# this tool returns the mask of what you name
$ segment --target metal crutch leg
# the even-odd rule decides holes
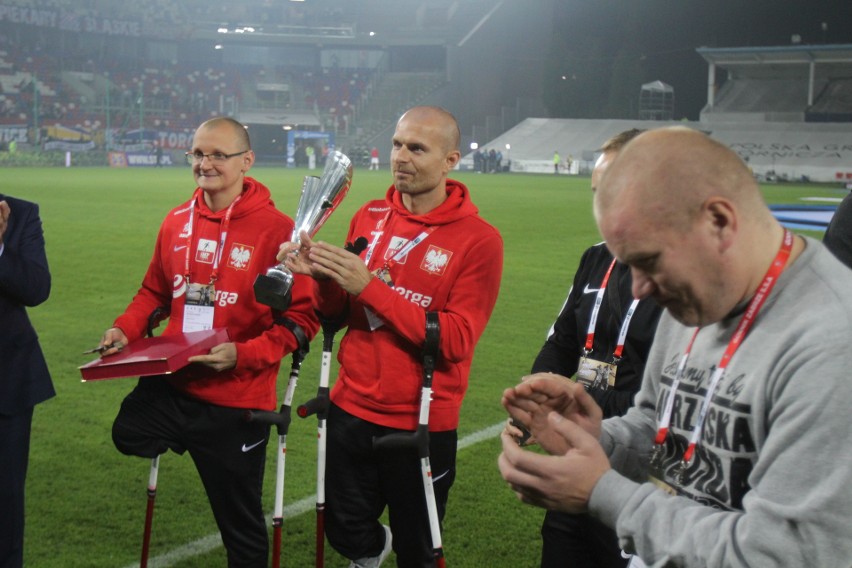
[[[416,446],[421,465],[421,472],[425,496],[435,563],[438,568],[445,568],[445,564],[438,512],[434,491],[429,453],[429,431],[428,426],[433,376],[439,350],[440,329],[437,312],[426,312],[426,331],[423,352],[423,378],[418,425],[414,433],[394,433],[373,440],[374,448],[378,450]]]

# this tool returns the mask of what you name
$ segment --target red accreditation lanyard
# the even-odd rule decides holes
[[[629,324],[634,314],[640,300],[634,297],[626,314],[619,333],[615,350],[614,351],[613,356],[616,361],[620,360],[622,356]]]
[[[593,345],[596,325],[606,288],[612,272],[617,261],[613,259],[601,283],[595,299],[590,318],[584,350],[584,356],[591,352]],[[638,299],[634,298],[626,314],[619,332],[615,349],[613,355],[616,362],[621,359],[629,325],[639,301]]]
[[[700,411],[687,448],[682,457],[680,473],[682,474],[691,461],[700,438],[707,412],[716,390],[729,362],[744,340],[757,315],[784,269],[793,245],[793,234],[785,228],[782,244],[774,260],[757,291],[750,301],[718,365],[712,374],[710,384],[704,397]],[[655,453],[661,451],[670,427],[675,394],[683,375],[687,361],[700,328],[696,328],[678,365],[672,386],[664,408],[655,439]]]
[[[243,194],[240,194],[232,201],[227,210],[222,224],[220,230],[218,248],[213,257],[213,270],[210,277],[210,284],[212,284],[218,279],[218,269],[227,236],[230,221],[233,209],[236,204],[241,198]],[[195,215],[195,202],[198,197],[194,197],[189,212],[189,221],[187,227],[187,242],[185,258],[185,280],[188,285],[190,282],[190,277],[191,273],[190,268],[192,252],[192,238]]]
[[[384,270],[389,271],[391,267],[402,259],[433,232],[436,230],[437,226],[431,226],[425,228],[419,235],[412,240],[408,241],[400,250],[395,253],[393,257],[384,263]],[[377,234],[365,257],[365,263],[369,269],[371,259],[374,251],[380,241],[392,211],[388,211],[385,217],[377,224],[376,231]]]

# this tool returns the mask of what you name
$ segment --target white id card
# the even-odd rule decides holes
[[[203,285],[192,283],[187,286],[184,310],[183,325],[183,333],[196,331],[209,330],[213,328],[213,319],[214,315],[213,298],[215,298],[215,291],[212,285]]]
[[[211,330],[213,327],[213,316],[214,310],[212,306],[184,305],[183,330],[184,333],[204,330]]]

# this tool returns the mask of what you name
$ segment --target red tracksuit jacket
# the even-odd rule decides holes
[[[343,313],[348,308],[348,330],[341,341],[338,357],[341,367],[331,395],[333,402],[351,414],[383,426],[412,430],[417,427],[422,373],[422,348],[425,337],[425,311],[439,311],[440,351],[433,381],[434,392],[430,410],[430,431],[445,431],[457,428],[462,400],[468,387],[468,377],[475,346],[484,329],[496,302],[502,271],[503,245],[499,232],[481,218],[464,185],[454,180],[447,180],[448,199],[436,209],[424,215],[413,215],[403,206],[400,196],[392,185],[384,200],[370,201],[358,211],[351,222],[347,240],[351,243],[363,235],[370,244],[360,257],[370,256],[368,267],[372,271],[382,267],[407,243],[425,231],[433,231],[398,262],[389,262],[393,288],[377,277],[356,297],[351,297],[332,281],[319,281],[317,298],[320,312],[326,315]],[[365,308],[384,322],[372,331]]]
[[[276,210],[266,186],[246,176],[242,195],[232,211],[215,285],[214,327],[226,327],[237,348],[236,368],[217,373],[206,367],[194,365],[165,379],[185,394],[220,406],[276,410],[276,381],[281,359],[298,347],[295,337],[287,328],[273,321],[280,313],[255,301],[253,285],[256,276],[275,264],[279,244],[290,239],[294,224],[290,218]],[[215,213],[206,206],[201,189],[196,189],[192,199],[171,211],[161,225],[152,259],[139,290],[123,314],[113,324],[122,330],[131,342],[145,335],[149,315],[160,305],[170,309],[170,319],[162,335],[182,333],[183,314],[186,291],[185,267],[187,245],[190,252],[190,282],[208,284],[213,268],[209,247],[218,247],[226,209]],[[292,304],[283,315],[300,326],[311,340],[319,327],[313,308],[310,278],[297,275],[294,281]],[[187,234],[190,212],[193,216],[191,239]]]

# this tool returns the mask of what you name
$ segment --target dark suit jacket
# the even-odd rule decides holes
[[[29,408],[55,395],[53,386],[37,335],[27,315],[26,307],[39,305],[49,297],[51,279],[46,256],[42,225],[36,204],[6,196],[0,195],[0,200],[5,200],[9,204],[11,212],[7,229],[3,237],[4,250],[0,258],[0,414],[11,416]]]

